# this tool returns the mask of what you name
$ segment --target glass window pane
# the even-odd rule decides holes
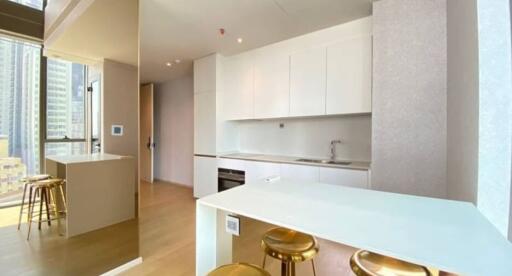
[[[83,65],[56,59],[48,59],[47,66],[47,139],[62,139],[66,138],[75,139],[85,139],[85,66]]]
[[[27,174],[34,174],[39,173],[39,128],[40,46],[0,37],[0,205],[19,200],[22,187],[19,179]]]
[[[101,105],[100,94],[101,93],[100,89],[100,85],[99,80],[92,82],[91,109],[91,118],[92,138],[91,143],[92,141],[91,149],[92,153],[99,153],[101,150],[100,140],[101,128],[101,123],[100,119],[101,119],[100,109]]]
[[[48,142],[50,143],[45,143],[45,155],[48,156],[71,155],[87,154],[86,153],[86,142],[53,142],[55,143]]]
[[[9,1],[18,3],[23,5],[28,6],[35,9],[42,10],[43,8],[43,0],[9,0]]]

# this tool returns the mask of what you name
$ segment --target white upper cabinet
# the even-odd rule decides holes
[[[204,93],[194,94],[194,154],[216,155],[216,150],[216,97],[215,93],[207,92],[209,93]]]
[[[327,47],[327,73],[326,114],[340,114],[367,113],[371,113],[372,53],[372,39],[371,35],[363,35],[335,43]]]
[[[249,55],[239,55],[241,56],[230,57],[225,59],[223,67],[223,100],[223,107],[221,111],[224,115],[224,118],[229,120],[244,119],[250,119],[254,118],[254,79],[252,62]]]
[[[254,118],[270,118],[287,117],[289,114],[289,78],[290,74],[289,57],[287,53],[260,54],[254,58]]]
[[[216,85],[216,73],[217,55],[213,55],[207,56],[200,59],[194,60],[194,94],[206,92],[215,91]]]
[[[326,48],[320,47],[310,49],[292,54],[290,60],[290,116],[304,116],[325,115],[326,93]]]

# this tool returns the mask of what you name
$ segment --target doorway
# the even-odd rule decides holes
[[[140,154],[140,176],[141,180],[151,183],[154,181],[154,167],[153,163],[154,157],[154,149],[155,145],[154,140],[154,108],[153,104],[154,94],[154,85],[152,84],[147,84],[141,85],[140,92],[140,148],[139,146]]]

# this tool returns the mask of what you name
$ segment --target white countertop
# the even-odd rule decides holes
[[[54,156],[47,156],[46,159],[52,160],[59,163],[66,164],[80,163],[89,162],[103,161],[112,160],[116,160],[124,158],[132,158],[129,156],[125,156],[110,154],[101,153],[97,153],[95,154],[70,155]]]
[[[336,160],[339,161],[345,161],[352,162],[348,165],[330,164],[309,162],[305,162],[295,161],[298,159],[305,158],[303,157],[284,156],[276,155],[261,154],[243,153],[228,153],[224,154],[221,154],[217,157],[221,158],[238,159],[243,160],[256,161],[278,163],[294,164],[312,166],[326,167],[355,169],[360,170],[366,170],[370,169],[370,162],[361,161],[345,160]],[[319,159],[317,158],[310,158],[313,159]]]
[[[244,185],[199,199],[198,203],[262,221],[308,233],[320,238],[363,249],[450,272],[466,275],[510,275],[512,270],[512,246],[471,203],[413,196],[350,188],[326,184],[281,180],[269,183],[261,182]]]

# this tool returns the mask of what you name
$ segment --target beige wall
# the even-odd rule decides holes
[[[477,6],[476,0],[448,0],[447,5],[448,58],[447,103],[448,107],[447,120],[448,131],[447,144],[447,194],[450,199],[469,201],[476,205],[478,185],[478,124],[479,98],[478,31]]]
[[[156,145],[154,162],[155,174],[155,178],[162,180],[193,187],[193,176],[194,110],[193,83],[192,76],[188,76],[183,78],[175,80],[156,86],[154,97],[154,110],[155,122],[154,126],[155,140]]]
[[[138,139],[139,135],[138,130],[138,103],[139,99],[138,68],[134,66],[129,65],[108,60],[105,60],[103,64],[103,71],[102,82],[103,86],[102,95],[102,120],[103,124],[102,129],[102,152],[122,155],[129,155],[135,158],[138,171]],[[111,136],[111,125],[124,125],[124,132],[123,136]]]

